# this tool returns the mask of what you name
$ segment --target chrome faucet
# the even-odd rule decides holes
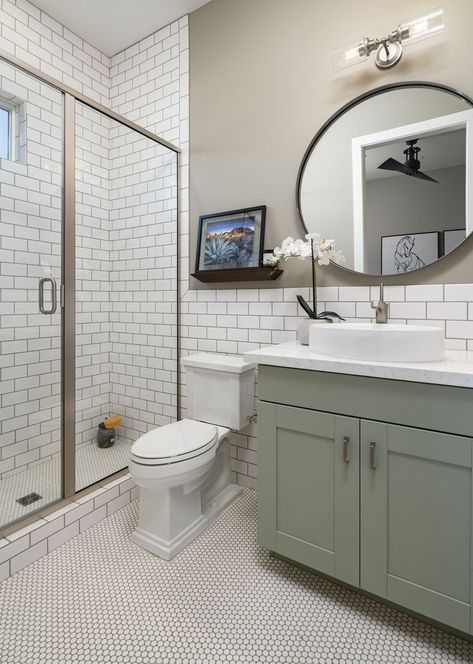
[[[375,309],[376,315],[376,324],[385,324],[388,322],[389,312],[389,304],[384,301],[384,285],[382,282],[380,285],[380,293],[379,300],[376,304],[375,300],[371,302],[371,308]]]

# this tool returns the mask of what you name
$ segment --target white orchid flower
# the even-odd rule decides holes
[[[346,259],[339,250],[334,249],[335,240],[324,238],[318,233],[309,233],[305,235],[305,241],[301,239],[295,239],[290,236],[282,241],[281,247],[276,247],[273,251],[273,255],[277,261],[286,260],[293,257],[303,260],[307,258],[311,258],[320,265],[329,265],[331,259],[337,262],[342,262]]]

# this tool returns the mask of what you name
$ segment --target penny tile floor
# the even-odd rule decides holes
[[[325,664],[343,663],[378,664],[440,664],[473,662],[473,645],[269,555],[256,544],[256,495],[248,488],[199,537],[170,563],[161,560],[131,543],[130,536],[136,522],[138,505],[135,501],[0,585],[0,664],[81,664],[98,663],[121,664],[202,664],[206,663]]]

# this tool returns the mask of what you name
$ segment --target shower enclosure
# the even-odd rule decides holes
[[[131,443],[145,431],[177,419],[178,363],[177,333],[178,243],[178,148],[14,59],[0,59],[0,530],[127,467]],[[112,429],[104,429],[107,448],[97,434],[100,424],[111,415],[120,416],[119,424]]]

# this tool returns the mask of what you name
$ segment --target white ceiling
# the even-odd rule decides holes
[[[210,0],[32,0],[33,4],[95,47],[109,56],[114,55],[180,17],[206,4]]]

